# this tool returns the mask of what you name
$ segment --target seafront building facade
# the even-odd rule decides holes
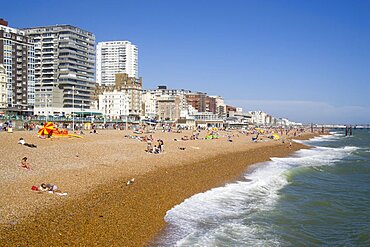
[[[277,119],[262,111],[243,113],[241,108],[226,105],[221,96],[209,96],[203,92],[194,92],[182,89],[168,89],[165,85],[153,90],[142,90],[142,78],[138,76],[138,48],[129,41],[118,41],[100,42],[95,49],[95,37],[92,33],[70,25],[59,25],[17,29],[8,27],[8,23],[0,18],[0,115],[5,114],[29,116],[33,115],[48,116],[74,116],[101,115],[109,119],[136,121],[144,118],[154,119],[176,123],[206,126],[223,126],[223,121],[238,126],[249,124],[263,125],[290,124],[289,120]]]
[[[158,86],[158,88],[154,90],[143,90],[143,117],[151,119],[156,119],[160,121],[173,121],[178,123],[183,126],[190,123],[193,124],[195,123],[205,125],[211,124],[214,126],[222,126],[222,122],[225,109],[225,105],[221,96],[209,96],[205,93],[199,92],[193,92],[189,90],[179,89],[169,89],[165,86]],[[217,109],[221,109],[219,113]]]
[[[117,119],[117,118],[124,119],[128,118],[134,120],[139,120],[142,112],[142,78],[129,77],[128,74],[115,74],[115,84],[112,86],[97,86],[95,92],[95,97],[98,101],[98,109],[103,111],[104,116]],[[118,117],[118,111],[116,110],[121,108],[121,110]]]
[[[195,93],[190,93],[186,95],[186,99],[189,105],[190,105],[199,112],[206,112],[206,105],[205,100],[207,95],[205,93],[199,92],[193,92]]]
[[[115,74],[128,74],[128,77],[139,78],[138,69],[138,50],[137,46],[128,41],[109,41],[105,42],[98,42],[96,50],[96,81],[99,86],[115,86]]]
[[[165,86],[158,86],[158,88],[153,90],[143,90],[143,115],[146,118],[162,120],[178,121],[181,118],[184,123],[184,119],[198,121],[200,120],[205,121],[216,121],[222,120],[225,116],[226,106],[221,96],[209,96],[205,93],[201,92],[193,92],[189,90],[179,89],[169,89]]]
[[[157,104],[156,98],[157,100],[157,95],[151,90],[143,90],[142,95],[142,116],[147,119],[156,119],[157,113],[157,107],[156,102]]]
[[[7,91],[7,73],[5,68],[3,64],[0,64],[0,112],[2,112],[4,113],[8,105],[7,102],[8,102],[7,97],[8,92]]]
[[[0,18],[0,64],[3,64],[6,71],[7,87],[7,102],[6,113],[12,115],[17,115],[28,116],[33,114],[33,109],[35,101],[35,77],[34,73],[35,69],[34,60],[35,59],[34,48],[32,44],[32,40],[26,36],[25,32],[21,30],[9,27],[7,22]]]
[[[217,111],[216,99],[217,98],[208,96],[206,93],[200,92],[193,92],[195,93],[190,93],[186,95],[186,98],[187,102],[200,112],[209,112],[216,113]]]
[[[104,92],[98,96],[99,100],[99,109],[102,113],[105,116],[110,119],[123,119],[121,118],[129,115],[129,101],[128,101],[126,93],[123,91],[119,91],[115,89],[116,90],[110,91],[106,91]]]
[[[267,113],[262,111],[250,111],[249,113],[251,116],[251,121],[256,124],[259,125],[274,125],[276,119]]]
[[[67,115],[77,111],[86,110],[90,108],[92,101],[92,95],[95,89],[95,37],[93,33],[84,30],[80,28],[69,25],[56,25],[52,26],[35,27],[23,29],[26,35],[31,38],[35,49],[35,74],[36,78],[35,91],[35,115]]]
[[[214,98],[215,98],[216,108],[216,113],[218,116],[218,117],[222,119],[226,117],[226,105],[223,98],[220,96],[210,96]]]
[[[190,90],[178,89],[169,89],[165,86],[158,86],[157,89],[151,90],[144,90],[142,100],[143,98],[143,115],[145,118],[165,120],[177,120],[181,116],[188,115],[188,104],[186,98],[187,93],[188,94],[192,92]]]
[[[158,120],[162,121],[167,120],[174,121],[180,118],[180,96],[176,96],[164,95],[157,99],[156,105],[157,109],[156,110],[158,118]]]

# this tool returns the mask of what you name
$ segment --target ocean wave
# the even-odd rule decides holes
[[[267,231],[268,226],[254,225],[253,220],[273,209],[279,198],[279,191],[290,182],[289,173],[297,167],[310,167],[332,165],[358,148],[351,146],[340,147],[342,148],[319,147],[311,149],[298,150],[293,156],[284,158],[272,158],[270,162],[254,165],[245,176],[246,181],[241,181],[192,196],[166,213],[165,220],[169,224],[167,237],[161,246],[211,246],[226,245],[238,246],[240,241],[248,245],[278,245],[279,240],[274,236],[265,236],[272,231]],[[234,238],[232,234],[238,234]],[[247,224],[244,222],[250,220]]]
[[[216,188],[206,192],[195,195],[167,212],[165,219],[171,226],[176,226],[173,230],[170,235],[175,235],[177,239],[182,239],[175,244],[178,246],[186,246],[192,242],[197,241],[197,244],[203,245],[204,237],[206,235],[214,236],[216,232],[222,232],[225,226],[219,227],[221,223],[226,221],[232,224],[240,225],[240,215],[251,214],[256,212],[267,211],[271,209],[275,203],[278,197],[277,191],[289,182],[281,175],[286,170],[279,165],[269,169],[263,168],[268,164],[263,164],[255,167],[254,172],[246,174],[247,181],[245,181],[229,184],[224,187]],[[173,246],[174,243],[166,239],[167,246]],[[211,238],[205,237],[206,240]]]
[[[308,140],[301,140],[293,139],[293,141],[299,143],[307,145],[314,145],[315,143],[324,142],[333,142],[339,139],[340,138],[339,136],[329,135],[321,135],[323,136],[319,136],[311,138]]]
[[[345,136],[344,132],[342,131],[333,131],[328,133],[332,134],[330,135],[338,136],[342,137]]]

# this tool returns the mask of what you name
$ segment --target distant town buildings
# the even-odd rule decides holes
[[[264,124],[268,123],[268,114],[262,111],[250,111],[249,113],[251,114],[252,118],[252,122],[257,124],[258,125],[266,125]]]
[[[188,103],[186,99],[187,94],[191,93],[191,90],[177,89],[169,89],[165,86],[158,86],[158,88],[153,90],[143,90],[143,116],[154,119],[157,118],[163,120],[172,120],[177,119],[181,116],[186,116],[188,113]],[[173,107],[177,107],[175,111]]]
[[[36,99],[35,104],[35,115],[62,115],[90,108],[92,95],[95,88],[95,37],[93,33],[84,30],[70,25],[57,25],[51,26],[27,28],[22,30],[30,38],[35,50],[35,73],[36,77],[35,92]]]
[[[7,22],[0,18],[0,64],[3,64],[6,71],[7,83],[7,112],[11,114],[28,116],[33,114],[33,109],[35,101],[35,94],[34,57],[35,59],[34,48],[30,39],[24,31],[9,27]]]
[[[129,41],[113,41],[99,42],[95,49],[95,34],[72,25],[62,25],[46,26],[18,29],[8,27],[8,23],[0,18],[0,114],[23,116],[64,116],[70,118],[76,116],[101,116],[105,119],[131,121],[136,121],[143,119],[188,126],[242,127],[251,124],[262,126],[290,125],[295,123],[285,119],[277,119],[263,111],[256,111],[244,112],[242,108],[225,104],[224,99],[220,96],[210,96],[205,92],[194,92],[182,89],[168,89],[164,84],[155,89],[149,89],[143,90],[143,79],[139,77],[138,48]]]
[[[115,74],[128,74],[129,77],[139,78],[138,69],[138,48],[129,41],[110,41],[108,42],[99,42],[97,46],[96,53],[96,81],[99,86],[113,86],[115,83]]]

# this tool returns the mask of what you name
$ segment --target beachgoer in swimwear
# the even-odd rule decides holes
[[[33,144],[26,143],[24,139],[21,137],[18,142],[18,144],[19,144],[33,148],[36,148],[37,146]]]
[[[28,170],[32,170],[30,163],[27,162],[27,157],[23,157],[25,158],[22,158],[21,163],[19,165],[20,167]]]
[[[36,191],[45,192],[54,193],[60,195],[67,195],[67,193],[63,193],[58,187],[58,186],[50,184],[43,183],[38,187],[37,187]]]
[[[145,151],[151,153],[153,152],[153,148],[151,143],[149,140],[147,143],[147,147]]]

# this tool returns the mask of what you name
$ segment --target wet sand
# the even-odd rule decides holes
[[[143,246],[148,244],[165,225],[163,218],[166,212],[190,196],[236,180],[245,172],[249,165],[268,160],[272,157],[286,156],[296,150],[307,147],[293,142],[292,149],[278,141],[269,141],[258,143],[251,143],[251,137],[234,133],[233,142],[228,142],[226,135],[231,133],[221,133],[220,140],[173,141],[185,135],[190,135],[191,131],[180,133],[155,133],[152,137],[164,139],[165,145],[165,152],[157,155],[144,152],[146,144],[123,136],[132,135],[132,131],[101,131],[97,134],[85,134],[84,138],[59,138],[51,140],[42,140],[37,137],[35,132],[0,133],[1,143],[8,143],[0,151],[0,194],[2,199],[0,203],[0,244],[6,246],[59,246],[63,245],[76,246],[96,245],[101,246]],[[60,189],[68,193],[67,196],[31,192],[31,185],[38,185],[43,182],[57,184]],[[27,156],[33,167],[33,171],[22,170],[17,165],[23,156]],[[37,144],[36,150],[15,143],[22,135],[27,142]],[[125,182],[134,177],[136,181],[128,187]],[[312,134],[307,134],[302,138],[309,138]],[[206,136],[204,130],[199,137]],[[178,148],[184,147],[185,151]]]

